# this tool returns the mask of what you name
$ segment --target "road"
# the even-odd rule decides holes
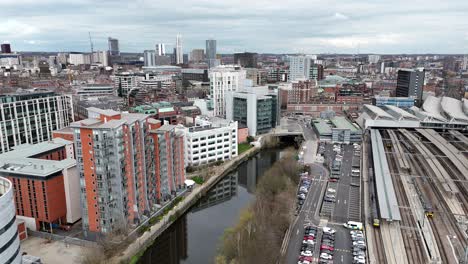
[[[302,209],[295,221],[291,229],[291,234],[285,256],[285,263],[297,263],[304,232],[304,224],[313,224],[318,226],[320,223],[319,211],[324,190],[328,177],[328,170],[319,163],[313,163],[313,158],[315,157],[317,148],[317,142],[315,134],[312,129],[307,127],[303,124],[301,124],[305,141],[303,146],[306,146],[303,157],[304,163],[310,166],[310,174],[313,178],[312,183]]]

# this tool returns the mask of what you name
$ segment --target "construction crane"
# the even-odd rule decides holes
[[[91,33],[89,32],[88,31],[89,37],[91,52],[90,61],[92,65],[93,63],[93,52],[94,54],[93,48],[93,44],[91,36]]]

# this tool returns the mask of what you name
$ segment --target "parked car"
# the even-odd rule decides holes
[[[313,261],[313,258],[312,257],[304,256],[300,256],[299,259],[299,261],[311,261],[309,262]]]
[[[337,182],[339,177],[337,178],[331,178],[327,181],[332,182]]]
[[[333,229],[329,227],[324,227],[322,228],[324,233],[327,233],[332,234],[336,233],[336,230]]]
[[[320,250],[327,250],[334,251],[334,247],[330,247],[332,246],[322,244],[320,247]]]
[[[305,194],[302,193],[298,195],[298,199],[304,200],[306,198]]]
[[[324,198],[324,201],[334,203],[336,202],[336,200],[331,198]]]
[[[333,259],[333,256],[329,254],[325,253],[321,253],[320,256],[321,260],[322,259],[330,260]]]
[[[311,250],[306,250],[301,252],[301,256],[312,256],[313,255]]]

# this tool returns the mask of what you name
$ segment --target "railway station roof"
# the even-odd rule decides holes
[[[397,200],[387,160],[383,143],[379,130],[371,129],[372,152],[374,164],[374,172],[376,191],[380,214],[381,218],[390,221],[400,221],[401,217]]]
[[[441,102],[441,107],[446,114],[448,116],[453,120],[464,122],[468,122],[468,118],[463,111],[463,103],[459,100],[449,97],[442,97]]]
[[[418,121],[420,119],[418,118],[412,114],[398,107],[391,105],[386,105],[385,107],[388,111],[389,115],[390,114],[399,120],[414,120]]]

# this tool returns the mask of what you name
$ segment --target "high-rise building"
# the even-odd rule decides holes
[[[19,219],[25,220],[26,226],[30,229],[35,231],[39,230],[52,231],[52,225],[68,224],[72,224],[81,219],[81,211],[79,191],[79,176],[76,170],[76,161],[73,157],[74,153],[73,148],[73,142],[59,138],[54,138],[53,140],[36,144],[23,144],[6,153],[0,154],[0,176],[8,178],[12,182],[16,204],[16,213]]]
[[[183,133],[179,133],[175,126],[167,125],[161,127],[161,122],[151,118],[145,114],[129,114],[95,108],[88,108],[88,119],[70,124],[74,131],[77,161],[81,180],[81,199],[83,211],[83,229],[86,236],[98,233],[108,233],[120,228],[126,228],[130,225],[138,224],[145,214],[146,218],[182,189],[185,182]]]
[[[463,58],[462,69],[464,71],[466,71],[468,68],[468,57],[466,54]]]
[[[290,56],[289,59],[289,72],[290,70],[289,77],[288,75],[290,81],[302,80],[307,79],[311,79],[311,67],[314,63],[313,62],[316,57],[315,55],[301,55],[297,56]]]
[[[1,53],[11,53],[11,45],[6,43],[5,44],[1,44]]]
[[[206,40],[206,57],[208,60],[215,59],[216,59],[216,54],[217,50],[216,45],[216,40],[210,39],[211,40]]]
[[[95,64],[102,64],[102,66],[109,66],[109,56],[108,51],[97,51],[93,52],[93,58],[92,62]]]
[[[182,38],[183,37],[179,34],[177,34],[176,40],[175,55],[175,63],[178,64],[182,64],[184,63],[183,58]]]
[[[126,72],[120,72],[122,73],[117,73],[110,77],[113,79],[114,83],[114,89],[116,92],[117,96],[122,97],[128,97],[129,93],[132,89],[137,87],[139,85],[140,81],[145,79],[145,75],[138,75],[134,73]]]
[[[417,99],[419,104],[422,102],[423,88],[425,76],[425,72],[424,68],[418,68],[416,69],[399,69],[398,74],[396,92],[396,97],[411,97]]]
[[[91,64],[91,56],[90,54],[76,53],[70,53],[69,56],[69,63],[74,65],[78,65]]]
[[[156,57],[156,53],[157,54],[155,50],[145,50],[144,53],[144,66],[148,67],[152,67],[156,66],[156,60],[155,62]]]
[[[113,38],[109,37],[108,40],[108,46],[109,54],[112,56],[118,56],[120,55],[118,39]]]
[[[204,51],[203,49],[193,49],[190,54],[190,58],[189,60],[193,62],[200,62],[204,61],[205,56]]]
[[[244,88],[244,82],[246,78],[246,71],[239,67],[231,66],[219,66],[214,68],[210,69],[209,73],[210,85],[210,95],[212,102],[214,110],[214,115],[217,116],[224,117],[226,114],[225,104],[226,106],[225,97],[225,93],[229,91],[242,91]]]
[[[165,44],[161,43],[159,43],[155,45],[155,52],[157,56],[165,56],[166,54]]]
[[[20,246],[20,242],[18,234],[18,227],[16,222],[15,207],[14,194],[13,185],[11,181],[4,177],[0,177],[0,228],[1,232],[0,241],[0,258],[3,263],[20,264],[22,263],[21,257]]]
[[[258,54],[256,53],[245,52],[243,53],[235,53],[234,56],[234,63],[241,66],[241,67],[250,68],[256,68],[257,66],[257,58]]]
[[[268,132],[277,125],[279,115],[277,95],[276,91],[270,91],[267,86],[262,87],[252,87],[248,91],[234,92],[226,92],[226,119],[236,121],[241,125],[248,128],[249,135],[254,136]]]
[[[15,146],[27,143],[34,144],[52,139],[52,131],[64,128],[70,124],[73,120],[73,113],[72,100],[71,96],[62,95],[58,95],[53,92],[36,92],[32,93],[6,94],[0,96],[0,126],[0,153],[9,151]]]

